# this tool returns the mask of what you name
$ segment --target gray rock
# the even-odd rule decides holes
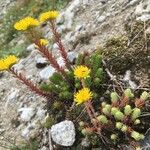
[[[51,129],[51,134],[53,141],[60,145],[65,146],[72,146],[75,140],[75,128],[73,122],[65,120],[65,121],[59,123],[52,126]]]
[[[50,150],[45,146],[40,149],[41,150]]]
[[[139,20],[144,22],[150,20],[150,14],[147,14],[143,15],[137,18],[136,20]]]
[[[45,116],[46,110],[39,108],[38,109],[38,110],[36,114],[39,119],[42,120],[44,117],[45,119]]]
[[[105,22],[106,16],[101,16],[97,19],[98,23],[102,23],[104,20]]]
[[[84,147],[89,147],[90,146],[90,142],[88,138],[86,137],[83,139],[82,140],[81,145]]]
[[[46,58],[42,57],[37,58],[35,59],[36,61],[36,66],[37,68],[41,68],[45,67],[48,63]]]
[[[50,78],[53,74],[55,71],[55,70],[52,66],[48,66],[45,68],[41,71],[40,71],[39,75],[41,79],[46,80]]]
[[[72,63],[74,59],[78,57],[78,53],[74,52],[68,52],[68,58]]]
[[[31,51],[35,50],[36,48],[35,49],[35,44],[33,44],[29,45],[26,49],[26,51],[30,52]]]
[[[23,108],[25,107],[21,108],[17,111],[20,112],[21,112],[20,119],[25,122],[26,122],[30,121],[34,114],[35,114],[35,110],[32,108]]]

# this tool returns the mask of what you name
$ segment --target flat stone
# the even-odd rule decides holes
[[[20,119],[21,117],[21,120],[26,122],[30,121],[33,116],[35,113],[34,109],[32,108],[21,108],[17,111],[20,112],[21,112]]]
[[[66,120],[61,122],[57,124],[56,124],[51,127],[51,134],[53,141],[60,145],[65,146],[72,146],[75,140],[75,129],[74,125],[72,121],[68,121]]]
[[[55,70],[52,66],[48,66],[45,68],[41,71],[40,71],[39,75],[41,79],[46,80],[50,78],[53,74],[55,71]]]

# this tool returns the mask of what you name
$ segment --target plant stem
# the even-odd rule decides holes
[[[67,53],[63,45],[61,40],[60,35],[57,31],[57,29],[54,21],[52,21],[54,20],[50,21],[50,25],[55,39],[56,43],[58,46],[58,48],[63,59],[64,59],[65,65],[68,69],[72,69],[71,68],[70,62],[68,58]]]
[[[44,97],[48,99],[52,99],[53,95],[52,93],[47,93],[43,91],[40,89],[29,80],[21,73],[16,70],[13,68],[13,67],[8,70],[17,78],[21,81],[22,81],[22,83],[26,85],[29,89],[40,96]]]
[[[63,68],[59,66],[58,61],[57,63],[56,59],[48,49],[49,48],[44,47],[46,46],[41,45],[39,41],[37,40],[36,39],[35,43],[38,47],[38,49],[44,56],[45,57],[47,58],[52,66],[53,67],[65,77],[66,77],[66,74]]]

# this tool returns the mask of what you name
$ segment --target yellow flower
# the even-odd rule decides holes
[[[14,24],[14,28],[17,30],[26,30],[30,27],[37,26],[39,25],[39,21],[38,20],[31,17],[27,17],[23,19],[22,19]]]
[[[74,69],[74,73],[75,77],[81,79],[81,78],[85,78],[89,77],[90,71],[90,69],[88,67],[84,66],[80,65],[82,66],[78,66]]]
[[[89,88],[84,88],[80,90],[74,95],[74,101],[77,102],[77,105],[81,104],[91,99],[93,95]]]
[[[59,13],[58,11],[47,11],[49,12],[42,13],[39,17],[40,22],[44,22],[50,20],[56,19],[58,17]]]
[[[12,55],[9,56],[8,56],[5,58],[0,60],[0,71],[7,70],[13,66],[13,65],[17,63],[18,59],[16,56]]]
[[[40,39],[40,44],[44,46],[48,44],[49,43],[48,40],[44,39]]]

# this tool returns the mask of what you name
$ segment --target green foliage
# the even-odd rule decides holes
[[[9,149],[11,150],[37,150],[39,146],[39,143],[37,141],[33,140],[31,141],[30,141],[27,143],[23,143],[17,146],[14,146]]]
[[[108,138],[113,142],[115,139],[115,143],[120,142],[121,138],[122,137],[117,136],[117,137],[115,135],[122,135],[124,134],[128,137],[124,139],[127,141],[132,140],[138,141],[143,139],[145,137],[144,136],[141,132],[140,134],[137,127],[140,127],[142,121],[141,117],[142,111],[146,102],[145,97],[143,98],[143,95],[145,95],[147,99],[149,95],[149,93],[148,92],[144,92],[141,94],[140,99],[136,98],[134,98],[134,94],[131,89],[125,89],[121,96],[116,92],[114,92],[110,93],[110,101],[109,99],[110,104],[109,104],[105,102],[102,103],[101,106],[99,113],[97,111],[97,118],[96,116],[97,122],[94,118],[92,121],[97,123],[98,122],[100,122],[101,127],[100,128],[107,137]],[[94,134],[94,131],[91,133],[94,127],[90,127],[87,122],[80,122],[80,129],[82,126],[82,131],[80,132],[84,135],[88,135],[89,137],[89,130],[91,135]],[[140,102],[140,103],[137,102],[141,101]],[[116,139],[116,137],[117,138],[117,142]]]
[[[45,121],[43,125],[45,126],[43,127],[50,128],[55,122],[55,120],[53,116],[46,116]]]

